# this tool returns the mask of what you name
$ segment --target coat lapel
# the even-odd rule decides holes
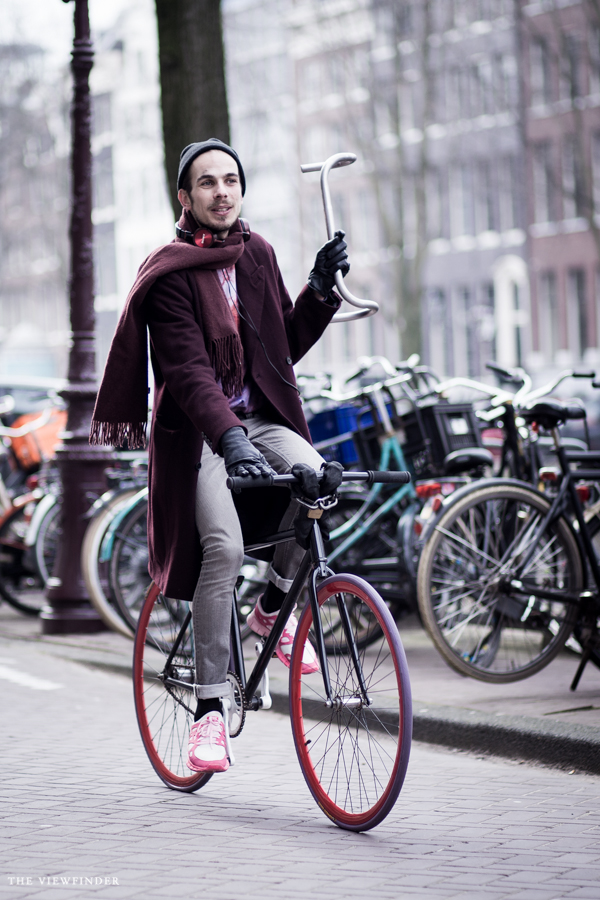
[[[246,311],[260,335],[264,307],[265,291],[265,271],[263,265],[258,265],[254,255],[246,251],[236,265],[236,275],[237,291],[242,305],[242,315]],[[254,336],[254,340],[244,342],[247,355],[247,363],[251,363],[258,342],[254,330],[250,324],[244,324],[244,331],[248,337]]]

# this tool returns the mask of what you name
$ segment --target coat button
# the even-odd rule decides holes
[[[292,360],[290,356],[287,356],[286,358],[286,362],[289,366],[290,365],[292,364]]]

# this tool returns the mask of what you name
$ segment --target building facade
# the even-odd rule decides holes
[[[68,338],[68,313],[67,290],[68,252],[66,223],[69,198],[69,162],[68,85],[60,76],[50,78],[45,53],[37,44],[0,44],[0,378],[61,376],[65,373]]]
[[[523,78],[527,141],[529,245],[533,317],[533,346],[536,364],[543,370],[583,364],[597,365],[599,361],[598,268],[600,253],[600,22],[597,5],[587,0],[557,3],[525,3],[520,7],[523,50]]]
[[[276,245],[287,242],[284,258],[293,283],[303,278],[325,233],[317,176],[300,176],[299,163],[319,161],[340,150],[355,151],[359,160],[351,167],[331,173],[335,220],[346,232],[353,265],[347,282],[355,294],[378,300],[382,311],[364,322],[332,327],[305,363],[312,368],[350,368],[359,354],[383,354],[396,361],[420,343],[423,357],[443,374],[483,375],[486,360],[496,357],[506,365],[526,364],[531,352],[529,290],[526,254],[527,213],[524,192],[524,144],[520,116],[518,31],[513,0],[449,1],[443,0],[226,0],[224,8],[233,135],[242,155],[250,145],[257,159],[262,156],[273,190],[265,182],[257,203],[271,195],[278,205]],[[251,39],[253,30],[270,35],[265,41]],[[271,156],[277,146],[280,162],[275,167]],[[271,92],[275,82],[281,88],[276,101]]]
[[[92,142],[94,189],[93,203],[96,331],[98,368],[101,373],[119,316],[140,265],[153,249],[172,240],[174,233],[174,215],[167,195],[161,125],[157,34],[153,0],[128,0],[112,26],[103,33],[95,36],[95,62],[91,77],[93,111],[92,126]]]

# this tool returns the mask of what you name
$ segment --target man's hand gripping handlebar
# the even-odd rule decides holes
[[[392,471],[370,471],[354,472],[344,472],[342,476],[342,482],[357,482],[371,485],[375,483],[394,484],[408,484],[411,480],[410,472]],[[226,484],[231,491],[238,493],[243,489],[252,488],[289,485],[297,483],[297,478],[292,474],[285,474],[258,478],[242,477],[228,477]],[[317,480],[322,480],[322,473],[316,472]]]

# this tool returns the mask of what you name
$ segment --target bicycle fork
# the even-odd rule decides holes
[[[368,696],[363,673],[349,616],[344,597],[342,593],[336,595],[336,602],[346,642],[354,667],[362,698],[353,697],[343,698],[339,697],[333,698],[332,693],[323,630],[317,593],[317,580],[325,578],[332,573],[328,566],[322,535],[316,519],[311,534],[311,555],[315,564],[311,578],[310,601],[318,656],[322,674],[327,708],[345,708],[360,707],[364,704],[368,706],[372,703]]]

